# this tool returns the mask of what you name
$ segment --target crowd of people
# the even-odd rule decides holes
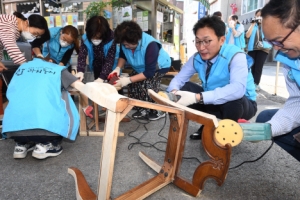
[[[79,42],[78,37],[78,30],[72,26],[66,26],[62,28],[48,28],[45,19],[38,15],[31,15],[27,20],[19,12],[13,15],[0,15],[0,59],[2,55],[2,48],[6,49],[9,55],[16,64],[21,64],[11,81],[7,91],[8,105],[5,110],[2,134],[7,138],[15,139],[14,158],[25,158],[28,151],[33,150],[32,156],[39,159],[60,155],[62,151],[61,142],[63,138],[74,140],[78,129],[78,115],[74,111],[74,103],[66,91],[75,83],[83,80],[87,65],[94,74],[94,81],[103,83],[115,76],[119,77],[113,85],[121,92],[123,87],[127,87],[129,97],[149,102],[154,102],[146,91],[150,89],[159,92],[162,77],[168,72],[171,66],[171,59],[158,40],[144,32],[135,21],[124,21],[113,31],[104,17],[100,16],[91,17],[86,24],[85,33]],[[210,16],[203,17],[194,25],[193,30],[197,52],[189,59],[169,84],[167,91],[182,97],[176,103],[214,115],[220,119],[230,119],[236,121],[240,119],[250,120],[257,113],[256,95],[259,85],[263,65],[271,48],[275,48],[279,52],[275,58],[285,64],[283,68],[288,90],[290,95],[282,109],[262,111],[257,118],[257,122],[268,124],[275,142],[300,161],[299,146],[300,136],[295,134],[299,132],[300,125],[298,108],[300,93],[299,89],[300,85],[299,59],[300,55],[299,0],[270,0],[262,9],[255,12],[255,16],[247,33],[236,15],[229,16],[227,24],[222,21],[222,12],[217,12]],[[20,36],[30,41],[36,58],[28,62],[18,49],[16,41]],[[131,117],[136,118],[146,118],[150,120],[157,120],[166,116],[163,112],[138,107]],[[73,76],[68,69],[71,56],[74,50],[78,53],[78,64]],[[93,108],[89,105],[88,98],[82,94],[84,111],[88,117],[94,117],[91,113]],[[189,137],[194,140],[201,139],[203,125]],[[127,76],[121,75],[126,63],[132,67],[132,72]],[[196,72],[201,81],[201,85],[188,81]],[[0,70],[6,70],[5,66],[0,61]],[[24,107],[24,101],[31,105]]]

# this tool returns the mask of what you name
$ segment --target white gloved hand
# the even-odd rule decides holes
[[[93,81],[96,82],[103,83],[105,81],[103,80],[104,79],[98,78],[95,80]]]
[[[109,80],[115,75],[119,77],[120,73],[120,69],[121,71],[120,67],[117,67],[109,74],[107,79]]]
[[[119,80],[117,80],[115,84],[112,86],[115,86],[117,88],[121,88],[126,86],[131,83],[132,83],[130,79],[130,77],[120,77]]]
[[[197,103],[196,94],[197,93],[193,93],[188,91],[179,91],[181,90],[177,91],[176,92],[175,94],[180,96],[180,99],[175,103],[178,103],[184,106],[187,106]]]
[[[84,73],[80,72],[79,72],[75,74],[75,77],[79,78],[79,79],[81,82],[84,78]]]

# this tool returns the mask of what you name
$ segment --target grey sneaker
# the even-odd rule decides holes
[[[56,145],[56,146],[49,142],[45,144],[40,143],[36,144],[35,148],[32,154],[32,156],[38,159],[44,159],[48,157],[53,157],[57,156],[61,154],[63,150],[62,146],[58,145]]]
[[[34,148],[35,144],[31,143],[23,144],[16,143],[15,146],[13,156],[13,158],[25,158],[27,156],[27,152],[30,151],[32,151]]]
[[[144,118],[147,117],[147,110],[145,109],[141,109],[143,110],[139,110],[133,114],[132,113],[132,117],[136,119],[140,118]]]
[[[148,115],[148,119],[152,121],[157,120],[161,118],[163,118],[167,115],[165,113],[161,111],[151,110],[150,111]]]

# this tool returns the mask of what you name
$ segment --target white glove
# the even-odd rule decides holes
[[[118,77],[120,74],[120,69],[121,71],[120,67],[117,67],[109,74],[107,79],[110,80],[114,75],[115,73]]]
[[[98,78],[95,80],[93,81],[96,82],[103,83],[105,81],[103,80],[104,79]]]
[[[197,103],[196,94],[197,93],[193,93],[188,91],[179,91],[181,90],[175,92],[177,93],[174,94],[181,96],[181,97],[176,103],[180,104],[184,106],[188,106],[193,104],[196,103]]]
[[[117,80],[115,84],[112,86],[115,86],[117,88],[121,88],[126,86],[131,83],[132,83],[130,79],[130,77],[120,77],[119,80]]]
[[[84,77],[84,73],[80,72],[79,72],[75,74],[75,77],[79,78],[80,81],[82,81]]]

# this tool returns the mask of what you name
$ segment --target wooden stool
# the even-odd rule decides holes
[[[80,136],[102,136],[104,135],[104,131],[101,131],[99,128],[99,121],[98,108],[97,104],[93,102],[94,106],[94,114],[95,120],[94,120],[88,124],[87,123],[87,117],[82,108],[83,100],[80,96],[80,92],[78,90],[74,89],[68,91],[72,95],[74,95],[78,96],[79,101],[78,108],[80,118],[79,135]],[[124,136],[124,134],[123,132],[119,132],[118,136]],[[95,131],[91,131],[91,130],[95,124]],[[97,123],[94,122],[96,121]]]

